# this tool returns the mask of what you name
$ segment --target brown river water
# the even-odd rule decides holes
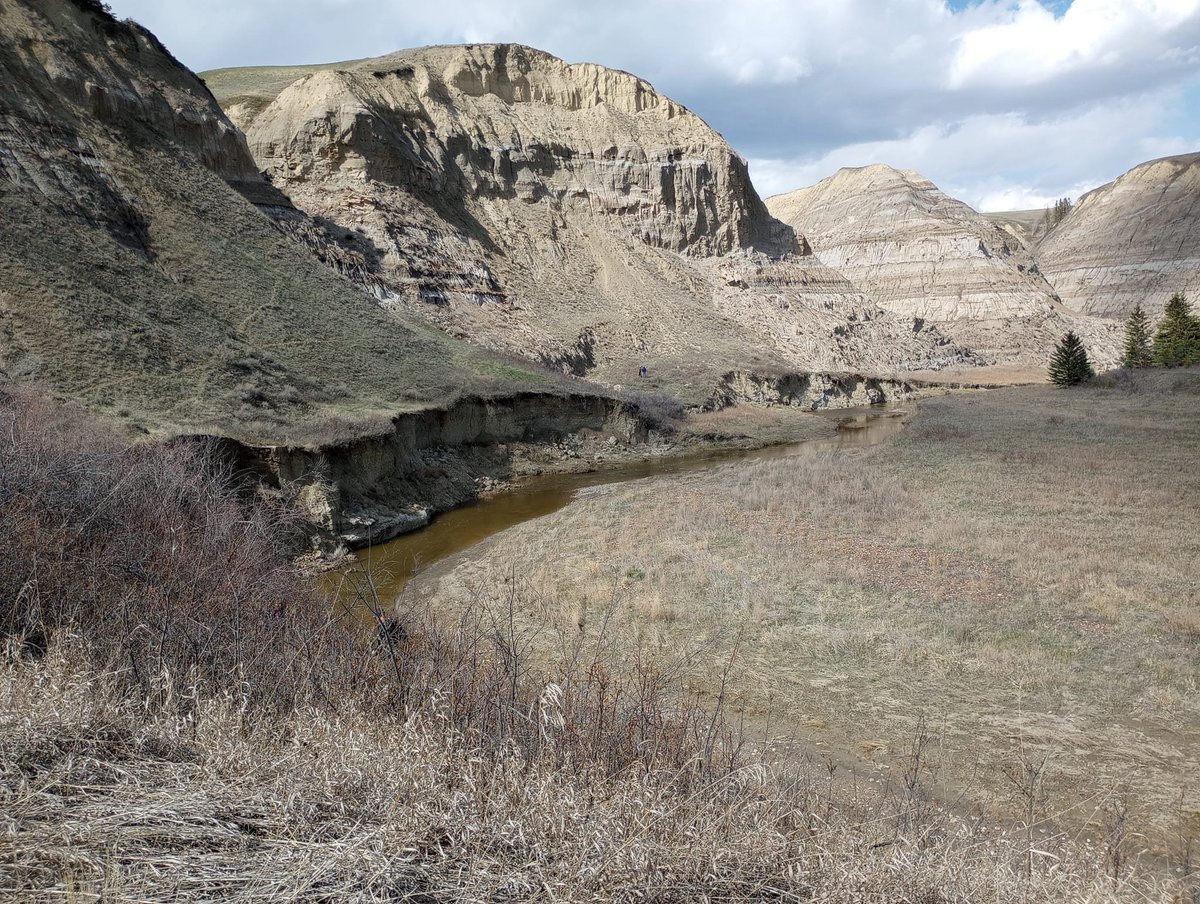
[[[825,453],[877,444],[900,432],[915,403],[891,405],[817,412],[813,416],[833,419],[839,428],[835,437],[751,450],[722,450],[688,456],[655,458],[579,473],[551,474],[531,478],[504,492],[478,500],[435,517],[428,526],[357,553],[355,563],[339,574],[367,569],[372,574],[378,600],[386,610],[414,575],[438,562],[464,552],[509,527],[550,514],[571,504],[585,488],[676,474],[697,472],[723,465]],[[326,576],[334,585],[339,572]]]

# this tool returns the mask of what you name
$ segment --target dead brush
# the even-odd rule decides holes
[[[517,613],[541,605],[517,573],[485,590],[456,618],[422,605],[387,614],[368,584],[339,596],[337,611],[289,569],[275,541],[273,514],[243,503],[193,449],[127,449],[115,437],[88,432],[25,400],[8,401],[0,414],[0,552],[4,631],[16,641],[0,663],[0,901],[627,901],[1077,901],[1168,900],[1171,892],[1126,863],[1116,881],[1104,874],[1102,859],[1062,841],[1052,867],[1020,875],[1021,843],[925,808],[918,759],[899,823],[895,804],[864,792],[836,802],[830,784],[793,762],[763,759],[743,745],[723,692],[711,698],[688,688],[677,665],[631,651],[604,622],[583,639],[562,640],[550,652]],[[33,652],[21,641],[44,629],[44,649]]]
[[[1089,864],[1088,852],[1060,843],[1053,867],[1021,879],[1014,868],[1024,850],[1020,840],[928,810],[918,839],[896,831],[895,807],[866,793],[832,806],[825,782],[801,769],[752,763],[684,787],[668,768],[611,773],[601,765],[558,761],[549,742],[536,752],[455,729],[436,699],[402,717],[354,707],[301,706],[288,713],[250,711],[236,694],[201,691],[186,709],[165,710],[130,697],[118,675],[96,675],[81,639],[62,636],[45,658],[0,666],[0,901],[289,900],[337,901],[626,900],[751,902],[760,900],[1034,902],[1168,901],[1171,890],[1128,873],[1115,883]],[[549,738],[559,729],[555,682],[544,682],[537,715]]]
[[[289,513],[242,500],[204,446],[189,444],[131,446],[83,418],[55,410],[29,397],[0,398],[0,580],[0,637],[22,644],[28,653],[41,653],[57,632],[72,631],[84,638],[98,667],[115,669],[144,698],[165,692],[158,678],[166,673],[175,683],[193,679],[223,689],[233,681],[256,702],[287,708],[311,694],[332,697],[341,685],[366,678],[351,674],[334,653],[350,642],[309,582],[293,569],[285,556]]]

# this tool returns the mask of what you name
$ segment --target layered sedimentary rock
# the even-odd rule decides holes
[[[1091,339],[1097,359],[1105,362],[1116,354],[1110,330],[1064,310],[1027,247],[1014,235],[947,195],[919,174],[882,165],[844,169],[816,185],[767,199],[769,211],[808,237],[815,256],[884,309],[934,323],[944,333],[975,350],[991,363],[1044,363],[1048,343],[1071,327]]]
[[[1145,162],[1113,181],[1082,196],[1070,214],[1039,243],[1036,252],[1043,272],[1069,308],[1106,317],[1124,317],[1139,303],[1149,312],[1159,312],[1172,293],[1182,291],[1194,298],[1200,293],[1200,152]]]
[[[1045,208],[983,213],[984,217],[1018,240],[1027,248],[1033,250],[1050,227],[1050,211]]]
[[[914,172],[878,165],[843,170],[816,185],[767,200],[773,213],[808,236],[818,258],[888,309],[938,321],[992,319],[1034,313],[1052,300],[1052,289],[1038,273],[1033,258],[1018,241],[963,203],[945,195],[933,183]]]
[[[335,67],[221,71],[204,77],[246,130],[252,151],[277,188],[326,231],[312,243],[346,270],[365,266],[358,280],[391,309],[417,311],[451,333],[605,382],[624,385],[646,363],[654,381],[692,402],[701,402],[731,367],[837,368],[936,367],[971,361],[970,354],[905,316],[887,313],[810,255],[804,237],[771,216],[750,183],[744,161],[702,120],[637,77],[595,65],[573,65],[541,52],[510,44],[425,48]],[[747,281],[735,271],[761,274]]]
[[[116,21],[96,0],[6,0],[0,6],[0,384],[29,380],[128,425],[154,432],[216,432],[263,440],[300,439],[353,429],[354,422],[441,403],[461,390],[503,392],[517,384],[505,377],[507,363],[447,337],[416,318],[389,315],[287,238],[245,196],[275,203],[297,231],[322,236],[325,225],[306,219],[263,179],[241,132],[230,122],[204,84],[175,60],[152,35],[133,23]],[[541,377],[524,373],[524,390]],[[337,259],[349,268],[355,261],[349,253]]]
[[[35,192],[64,211],[103,222],[112,234],[124,242],[141,243],[145,223],[135,198],[105,161],[102,131],[134,129],[144,136],[153,134],[165,144],[185,145],[205,167],[229,181],[259,180],[258,170],[242,137],[197,78],[174,61],[153,35],[133,23],[119,23],[83,0],[79,3],[7,4],[0,16],[6,46],[0,52],[0,182],[7,191]],[[78,52],[89,45],[92,52]]]

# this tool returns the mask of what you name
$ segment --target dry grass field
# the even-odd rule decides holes
[[[895,782],[917,736],[928,736],[926,765],[943,801],[1001,816],[1032,809],[1042,831],[1064,826],[1093,838],[1137,825],[1139,846],[1182,852],[1200,824],[1200,373],[1169,370],[1089,388],[1019,387],[923,400],[904,434],[875,448],[726,466],[707,472],[596,489],[557,514],[505,531],[479,555],[431,569],[412,590],[443,602],[476,600],[509,579],[531,599],[530,622],[581,634],[615,625],[647,649],[686,659],[689,679],[743,708],[750,723],[813,754],[883,783]]]
[[[934,805],[925,743],[917,744],[899,781],[886,790],[797,762],[787,750],[762,749],[731,719],[732,697],[716,702],[681,669],[623,635],[618,619],[566,632],[557,650],[537,649],[545,633],[519,614],[538,601],[502,577],[462,620],[416,608],[397,627],[363,633],[290,568],[278,549],[278,514],[240,500],[194,449],[128,443],[72,414],[0,395],[0,778],[0,902],[288,901],[648,901],[997,902],[1193,902],[1196,883],[1145,871],[1119,833],[1091,844],[1068,833],[1043,834],[1034,819],[1005,829]],[[619,581],[659,582],[653,565],[629,562]],[[736,604],[739,577],[711,572]],[[696,558],[733,548],[722,532]],[[665,609],[651,626],[672,625]]]

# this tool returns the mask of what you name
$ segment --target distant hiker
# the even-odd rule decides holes
[[[648,375],[648,369],[644,364],[639,369],[639,378],[646,378]]]

